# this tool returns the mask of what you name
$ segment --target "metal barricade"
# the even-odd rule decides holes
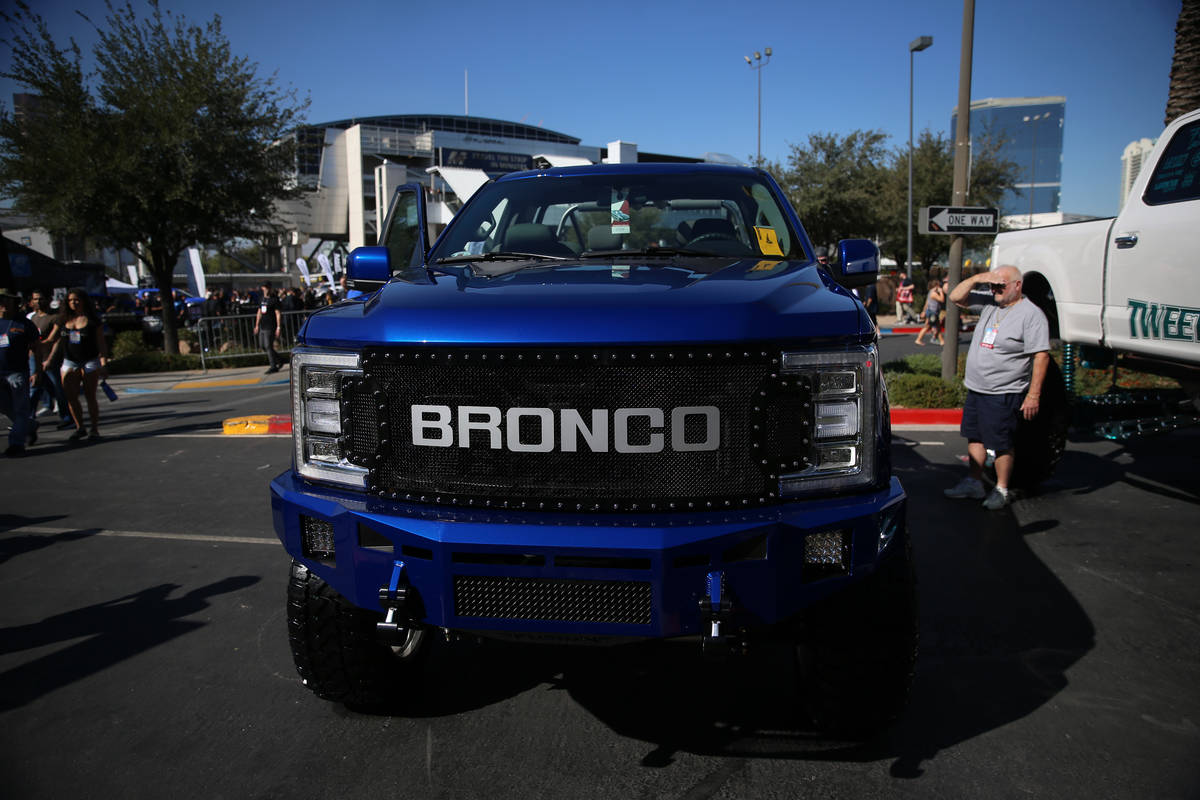
[[[254,332],[256,315],[245,315],[201,317],[195,325],[203,370],[207,370],[209,361],[252,357],[265,354],[265,349],[260,345],[258,336]],[[297,333],[310,312],[306,310],[281,312],[281,333],[276,342],[276,352],[289,353],[295,343]]]

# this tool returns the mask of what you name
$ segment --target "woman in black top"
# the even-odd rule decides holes
[[[77,441],[89,436],[84,426],[79,391],[82,384],[87,401],[91,426],[90,438],[98,439],[99,404],[97,398],[97,388],[101,379],[107,376],[108,346],[103,331],[103,325],[87,292],[80,287],[69,291],[62,310],[49,337],[55,343],[44,365],[49,365],[61,347],[64,351],[61,373],[63,387],[76,430],[69,439]]]

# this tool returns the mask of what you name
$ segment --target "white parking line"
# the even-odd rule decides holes
[[[127,531],[104,529],[94,530],[90,528],[65,528],[34,526],[24,526],[1,531],[0,535],[19,533],[28,533],[42,535],[56,535],[78,533],[89,535],[131,538],[142,538],[181,541],[252,544],[279,545],[279,539],[264,537],[246,537],[135,531]]]

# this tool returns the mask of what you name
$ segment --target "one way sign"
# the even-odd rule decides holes
[[[994,208],[929,206],[920,208],[919,232],[929,234],[995,234],[998,230],[998,210]]]

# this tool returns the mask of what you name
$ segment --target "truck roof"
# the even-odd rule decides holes
[[[648,175],[715,174],[756,176],[762,174],[761,170],[752,167],[705,163],[674,163],[646,162],[623,164],[598,164],[529,170],[509,173],[498,178],[497,182],[502,182],[540,177],[561,177],[607,173],[625,175]]]

